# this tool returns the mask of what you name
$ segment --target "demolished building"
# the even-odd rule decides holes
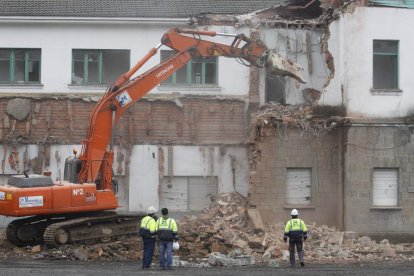
[[[5,38],[0,43],[1,58],[0,75],[0,98],[2,178],[27,170],[37,173],[49,168],[55,181],[62,178],[64,160],[86,135],[88,113],[104,91],[109,81],[125,71],[159,41],[165,29],[182,26],[231,33],[246,33],[261,40],[277,53],[303,66],[306,85],[285,77],[271,75],[264,69],[242,67],[233,60],[221,58],[200,63],[192,62],[186,69],[158,87],[128,111],[119,123],[115,134],[117,147],[114,169],[120,180],[118,195],[125,211],[143,211],[149,205],[167,207],[174,211],[198,211],[209,205],[211,196],[224,192],[237,192],[248,197],[250,209],[257,209],[265,221],[278,222],[287,219],[290,208],[297,208],[307,221],[373,235],[411,234],[413,205],[411,119],[413,104],[407,92],[413,85],[408,77],[410,39],[405,36],[413,12],[410,5],[389,6],[386,1],[317,1],[313,0],[283,1],[229,1],[158,1],[146,0],[129,2],[105,1],[71,2],[67,5],[60,0],[46,1],[14,1],[0,0],[0,35]],[[169,55],[162,48],[153,65]],[[393,23],[397,13],[401,23]]]

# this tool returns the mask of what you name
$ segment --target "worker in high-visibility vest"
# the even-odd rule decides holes
[[[157,221],[157,236],[159,240],[159,247],[160,253],[159,257],[160,263],[160,269],[172,269],[172,258],[173,242],[178,240],[178,230],[176,221],[172,218],[168,216],[168,209],[164,207],[161,211],[162,215]]]
[[[141,220],[139,234],[142,237],[143,243],[142,269],[149,269],[151,264],[154,253],[155,244],[156,236],[156,222],[157,216],[156,218],[155,214],[158,210],[151,206],[147,210],[147,215]]]
[[[308,229],[304,221],[298,218],[298,212],[295,208],[291,212],[291,218],[286,224],[284,232],[284,242],[286,243],[289,237],[289,242],[290,262],[291,266],[295,266],[295,247],[296,247],[298,254],[301,266],[304,266],[303,242],[306,241]]]

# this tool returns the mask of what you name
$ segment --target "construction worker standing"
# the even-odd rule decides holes
[[[302,248],[303,246],[303,240],[307,240],[307,227],[304,221],[298,218],[298,212],[295,208],[291,212],[291,219],[286,224],[284,232],[284,242],[286,243],[289,237],[289,242],[290,262],[291,266],[295,266],[295,245],[297,250],[301,266],[304,266],[304,257]]]
[[[155,214],[158,210],[151,206],[147,210],[147,215],[141,221],[139,233],[143,240],[143,252],[142,265],[142,269],[149,269],[151,264],[154,252],[155,243],[156,235],[156,218]]]
[[[168,216],[168,209],[166,208],[161,209],[162,217],[157,220],[157,236],[159,240],[159,247],[160,253],[159,257],[160,261],[160,269],[172,269],[172,257],[173,241],[178,241],[178,231],[176,221]]]

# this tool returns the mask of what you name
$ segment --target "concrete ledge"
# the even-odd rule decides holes
[[[388,239],[390,242],[395,243],[403,243],[414,242],[414,232],[389,232],[387,233],[383,232],[379,233],[371,232],[358,232],[360,237],[365,236],[367,236],[376,241],[379,242],[384,239]]]
[[[375,206],[374,208],[374,206],[369,209],[371,210],[383,210],[398,211],[404,209],[401,207],[381,207]]]

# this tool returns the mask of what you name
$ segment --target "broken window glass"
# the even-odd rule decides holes
[[[40,49],[0,49],[0,82],[3,83],[17,84],[36,83],[40,83],[40,57],[41,59]]]
[[[191,61],[174,73],[166,80],[161,83],[161,85],[217,85],[217,57],[210,57],[206,58],[200,57],[201,58],[196,58]],[[161,50],[161,62],[172,56],[177,52],[170,50]]]
[[[398,41],[390,40],[373,40],[373,89],[398,89]]]
[[[77,85],[108,85],[115,81],[122,74],[129,70],[130,64],[130,50],[92,50],[74,49],[72,52],[73,63],[72,70],[72,84]]]

